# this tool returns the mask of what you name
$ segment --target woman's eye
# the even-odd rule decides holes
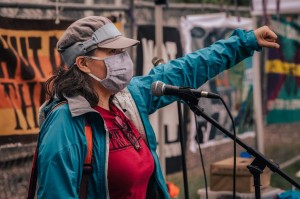
[[[111,54],[118,54],[123,52],[125,50],[121,49],[112,49],[108,52]]]
[[[111,49],[109,52],[109,54],[115,54],[116,52],[116,50],[115,49]]]

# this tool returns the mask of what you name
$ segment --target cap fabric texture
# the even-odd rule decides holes
[[[78,20],[71,24],[66,30],[60,39],[57,44],[57,49],[61,54],[64,61],[69,68],[74,65],[77,56],[84,55],[88,52],[98,47],[105,48],[117,49],[121,49],[136,45],[139,41],[122,36],[122,35],[119,31],[111,21],[105,17],[97,16],[90,16]]]

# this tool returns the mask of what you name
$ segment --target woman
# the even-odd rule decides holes
[[[167,84],[197,88],[219,73],[229,68],[247,57],[251,56],[255,50],[265,47],[280,48],[276,41],[277,36],[266,26],[253,31],[236,30],[229,39],[219,41],[207,48],[196,51],[183,57],[155,67],[145,76],[132,78],[133,72],[133,64],[125,49],[138,43],[139,41],[123,37],[111,22],[105,17],[92,16],[81,19],[70,25],[58,42],[57,47],[67,67],[61,69],[59,73],[48,80],[47,89],[50,99],[41,110],[41,125],[38,143],[38,198],[78,198],[78,192],[81,183],[84,161],[87,154],[87,143],[84,129],[87,122],[91,126],[93,135],[92,166],[93,170],[88,179],[88,198],[170,198],[163,177],[156,152],[156,141],[154,133],[148,119],[148,115],[173,102],[177,98],[165,96],[156,97],[151,94],[151,84],[156,81],[161,81]],[[57,104],[62,101],[67,102],[59,106]]]

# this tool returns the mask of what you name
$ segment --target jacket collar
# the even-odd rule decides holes
[[[72,98],[64,97],[67,99],[69,106],[70,111],[73,118],[74,117],[79,116],[89,112],[94,112],[99,113],[94,109],[92,108],[87,100],[82,96],[76,96],[74,97],[70,97]],[[124,89],[116,94],[115,94],[113,102],[117,107],[121,108],[121,104],[120,104],[118,99],[121,98],[124,94],[129,92],[127,88]]]
[[[89,112],[94,112],[99,113],[94,109],[92,108],[87,100],[82,96],[78,95],[79,96],[72,97],[68,97],[64,96],[68,103],[70,112],[72,117],[80,116]],[[39,111],[40,125],[43,120],[44,120],[45,116],[44,111],[48,112],[53,106],[59,102],[59,101],[57,98],[50,104],[49,105],[47,100],[40,108]],[[123,93],[128,93],[128,89],[126,87],[124,90],[120,92],[115,95],[115,99],[113,101],[115,105],[119,107],[120,105],[117,99],[121,97],[125,94]]]
[[[92,108],[87,100],[82,96],[75,96],[75,97],[68,98],[70,97],[65,97],[68,102],[69,106],[70,112],[73,118],[74,117],[79,116],[89,112],[98,112]]]

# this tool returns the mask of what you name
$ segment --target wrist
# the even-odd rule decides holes
[[[262,50],[262,48],[259,44],[256,36],[255,31],[252,30],[247,32],[247,36],[249,44],[253,50],[260,51]]]

